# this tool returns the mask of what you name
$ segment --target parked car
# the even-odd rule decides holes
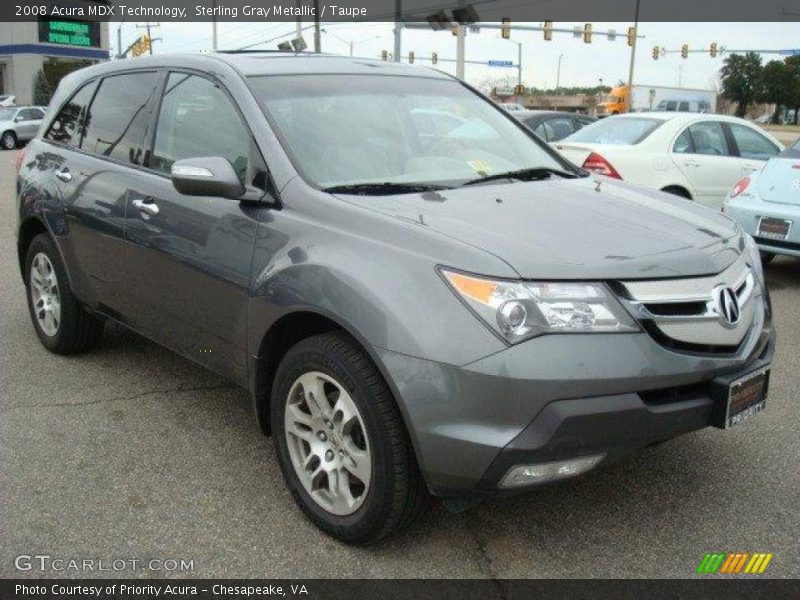
[[[0,108],[0,146],[6,150],[11,150],[17,147],[18,143],[31,140],[36,134],[41,124],[46,111],[40,107],[30,106],[22,107],[6,107]]]
[[[521,104],[516,102],[503,102],[498,105],[504,109],[510,112],[519,112],[528,110]]]
[[[0,95],[0,107],[14,106],[16,100],[15,96],[7,95]]]
[[[640,448],[710,425],[729,428],[762,411],[774,343],[767,292],[755,243],[720,212],[577,169],[486,97],[446,74],[420,67],[326,56],[196,54],[108,62],[71,73],[61,81],[40,134],[18,156],[18,251],[33,329],[44,347],[62,355],[87,350],[99,342],[106,320],[116,321],[249,389],[261,429],[275,436],[276,457],[297,504],[320,529],[349,543],[372,542],[413,521],[434,493],[449,503],[516,491],[579,475]],[[427,132],[412,111],[433,106],[462,115],[471,131]]]
[[[546,142],[554,142],[562,139],[596,121],[596,119],[588,116],[576,113],[540,110],[528,110],[528,111],[512,113],[525,125]]]
[[[555,147],[566,157],[577,165],[600,174],[668,192],[719,209],[729,190],[745,174],[760,170],[766,161],[783,151],[783,145],[767,132],[742,119],[718,115],[653,112],[654,113],[617,115],[593,123],[559,142]]]
[[[769,160],[762,170],[743,177],[732,189],[725,200],[723,211],[737,221],[744,231],[753,236],[762,254],[762,260],[769,263],[777,254],[800,257],[800,138],[778,156]]]

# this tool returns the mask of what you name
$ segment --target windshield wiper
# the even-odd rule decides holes
[[[551,175],[555,175],[566,178],[575,178],[579,175],[575,173],[547,167],[536,167],[504,172],[485,176],[464,182],[463,186],[467,186],[492,181],[504,179],[513,179],[523,181],[529,181],[545,179],[549,178]]]
[[[405,183],[389,182],[373,183],[358,183],[339,185],[323,188],[323,192],[362,195],[383,195],[409,193],[444,190],[452,188],[444,185],[416,183]]]

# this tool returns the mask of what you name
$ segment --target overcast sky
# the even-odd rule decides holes
[[[685,60],[678,54],[668,54],[656,61],[651,54],[653,45],[677,51],[684,42],[693,50],[707,50],[712,42],[733,50],[768,50],[800,47],[800,26],[796,23],[640,23],[639,33],[644,36],[637,47],[635,82],[652,85],[662,85],[709,89],[713,87],[723,59],[711,59],[707,52],[692,54]],[[512,30],[512,39],[522,43],[523,84],[541,87],[555,87],[558,58],[562,54],[561,86],[592,86],[601,80],[608,85],[627,79],[630,54],[624,35],[631,23],[593,23],[594,32],[615,29],[619,35],[614,43],[597,35],[589,45],[567,33],[555,33],[552,42],[544,42],[542,32]],[[322,38],[322,52],[349,54],[349,45],[333,36],[356,42],[355,56],[378,58],[382,50],[393,51],[392,23],[325,23]],[[154,45],[155,52],[194,52],[211,49],[211,23],[164,23],[152,34],[163,39]],[[279,36],[294,37],[295,23],[219,23],[219,49],[235,49]],[[419,64],[431,64],[423,59],[436,50],[440,58],[455,58],[455,38],[451,33],[404,29],[402,34],[404,62],[409,51],[414,50]],[[517,61],[517,44],[501,38],[497,30],[484,29],[479,33],[469,33],[466,40],[467,60],[484,61],[492,59]],[[466,79],[472,83],[508,76],[516,82],[516,69],[492,68],[481,65],[466,65]],[[122,25],[122,41],[124,48],[143,32],[131,22]],[[111,23],[112,45],[116,53],[118,23]],[[439,62],[438,68],[455,73],[454,63]],[[313,28],[302,32],[309,46],[313,46]],[[275,48],[280,39],[254,48]],[[556,27],[571,28],[579,23],[555,23]],[[765,54],[765,62],[780,56]]]

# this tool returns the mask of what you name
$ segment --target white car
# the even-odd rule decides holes
[[[15,96],[7,95],[0,95],[0,107],[13,106],[15,105]]]
[[[783,150],[783,145],[768,133],[742,119],[719,115],[665,112],[652,112],[644,114],[628,114],[609,117],[589,125],[553,146],[568,159],[587,170],[682,196],[719,209],[731,188],[745,175],[761,169],[765,162]]]

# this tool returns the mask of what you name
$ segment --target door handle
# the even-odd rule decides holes
[[[699,167],[700,165],[700,164],[696,162],[686,161],[684,163],[685,166],[690,167]]]
[[[62,181],[66,183],[70,182],[72,179],[72,175],[68,168],[64,167],[55,173],[55,176]]]
[[[153,216],[158,214],[159,210],[158,206],[154,203],[153,199],[137,199],[132,202],[133,206],[143,213]]]

